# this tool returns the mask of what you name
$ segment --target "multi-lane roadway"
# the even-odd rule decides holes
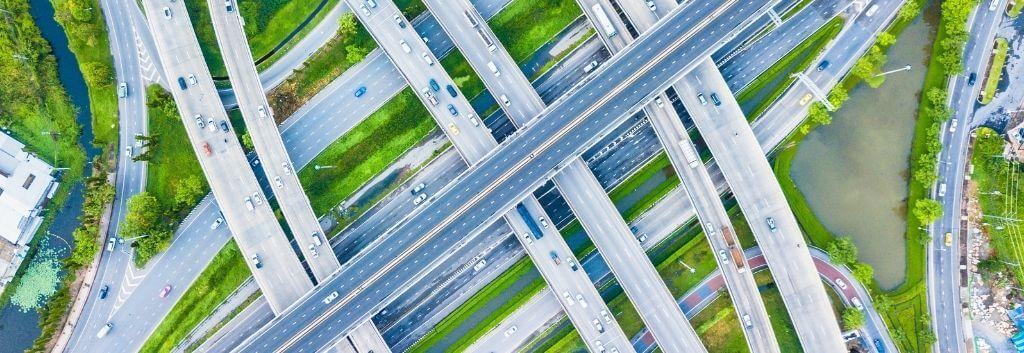
[[[420,256],[436,258],[481,225],[491,222],[518,201],[518,196],[535,188],[546,178],[527,175],[557,170],[559,164],[574,157],[613,126],[638,108],[651,94],[651,90],[665,88],[670,81],[712,51],[712,44],[727,38],[730,32],[743,27],[767,6],[763,4],[707,2],[692,4],[685,13],[676,11],[632,47],[613,59],[588,82],[577,86],[570,95],[549,106],[544,115],[462,175],[460,183],[448,186],[424,207],[409,215],[406,221],[388,234],[422,234],[412,245],[401,239],[389,244],[404,248],[396,258],[382,259],[375,255],[379,248],[364,252],[365,263],[345,269],[312,293],[313,300],[304,300],[273,322],[239,349],[265,351],[281,348],[298,350],[319,348],[325,344],[323,336],[332,342],[336,332],[346,332],[354,321],[361,321],[385,299],[401,293],[390,291],[381,294],[381,286],[392,288],[413,274],[421,274]],[[329,305],[323,305],[319,298],[330,291],[348,293]],[[299,325],[298,318],[316,312],[318,317],[307,324]],[[374,273],[366,273],[365,268],[377,269]],[[717,18],[717,12],[729,13]]]
[[[935,347],[937,352],[964,352],[969,344],[964,334],[963,301],[968,298],[961,298],[960,264],[962,255],[965,251],[967,229],[961,226],[962,204],[965,169],[969,159],[967,155],[969,137],[974,127],[985,119],[974,119],[981,84],[975,85],[968,83],[968,76],[973,73],[977,75],[979,83],[984,82],[992,50],[995,33],[1004,15],[1006,1],[997,0],[979,4],[972,13],[968,25],[970,35],[964,51],[964,74],[951,77],[949,87],[949,105],[954,115],[943,125],[941,136],[943,148],[939,155],[939,177],[931,196],[943,204],[943,215],[927,229],[932,239],[928,246],[928,294],[931,316],[937,339]],[[951,246],[946,246],[944,236],[948,233],[951,237]]]

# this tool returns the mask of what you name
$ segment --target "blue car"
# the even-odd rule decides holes
[[[367,90],[368,89],[364,86],[361,86],[356,90],[354,94],[357,98],[362,96],[363,95],[364,95]]]
[[[457,92],[453,86],[451,85],[447,85],[446,88],[449,94],[453,97],[457,97]]]
[[[447,107],[449,112],[454,116],[458,115],[458,112],[454,106],[455,105],[449,104]]]
[[[430,79],[429,82],[429,84],[432,90],[436,92],[440,90],[440,86],[439,85],[435,79]]]

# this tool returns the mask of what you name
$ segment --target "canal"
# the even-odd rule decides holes
[[[77,110],[76,119],[82,130],[79,139],[79,144],[84,150],[89,161],[102,152],[92,145],[93,135],[91,124],[91,115],[87,88],[75,57],[68,46],[68,41],[64,31],[54,19],[54,9],[49,0],[30,0],[30,14],[44,37],[50,44],[57,61],[59,79]],[[56,210],[57,214],[47,232],[37,233],[37,236],[45,236],[36,245],[40,253],[47,252],[58,258],[63,258],[69,255],[73,241],[71,234],[78,225],[83,202],[83,186],[81,182],[71,187],[70,194],[62,208]],[[38,326],[39,314],[35,311],[22,312],[14,305],[5,305],[0,312],[0,336],[4,344],[0,344],[0,353],[24,352],[41,333]],[[87,165],[84,176],[89,177],[90,169]]]
[[[816,215],[833,234],[851,237],[859,249],[859,259],[873,266],[876,279],[883,288],[894,288],[905,279],[905,255],[906,201],[910,162],[909,157],[918,103],[927,65],[936,19],[919,18],[902,32],[888,54],[889,60],[884,70],[892,70],[910,64],[913,70],[888,75],[883,85],[875,90],[862,83],[850,92],[850,98],[839,111],[834,113],[832,124],[815,129],[805,138],[793,162],[791,175]]]

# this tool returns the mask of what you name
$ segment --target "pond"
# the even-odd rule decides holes
[[[888,54],[889,60],[884,70],[891,70],[910,64],[913,70],[888,75],[882,87],[874,89],[862,84],[850,92],[850,98],[839,111],[833,114],[833,124],[815,129],[806,137],[793,161],[791,176],[815,213],[826,227],[836,235],[851,237],[858,246],[860,260],[874,266],[875,277],[883,288],[892,288],[900,284],[905,276],[905,228],[907,185],[909,173],[909,156],[918,102],[930,52],[934,21],[919,18],[902,32]]]

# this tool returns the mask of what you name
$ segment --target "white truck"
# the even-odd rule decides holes
[[[594,4],[591,8],[597,21],[598,21],[604,31],[606,36],[610,38],[617,35],[617,31],[612,24],[607,14],[604,10],[599,4]]]
[[[700,165],[700,160],[695,151],[695,147],[690,143],[688,143],[686,139],[680,142],[680,146],[682,150],[687,163],[690,168],[695,168]]]

